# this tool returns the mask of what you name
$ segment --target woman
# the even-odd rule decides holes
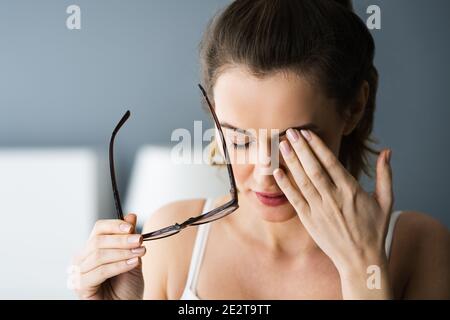
[[[250,154],[270,140],[267,135],[251,134],[262,130],[287,130],[280,143],[281,154],[279,168],[268,173],[269,163],[232,163],[239,194],[239,210],[215,222],[187,229],[175,236],[142,244],[142,236],[133,233],[137,217],[130,213],[124,220],[103,220],[96,224],[84,252],[76,260],[81,272],[77,291],[81,298],[98,299],[407,299],[450,298],[450,241],[447,229],[425,214],[409,211],[391,213],[393,207],[391,150],[376,152],[370,146],[378,78],[373,62],[374,42],[364,23],[353,13],[350,1],[324,0],[236,0],[212,20],[201,43],[202,80],[223,128],[231,158]],[[216,199],[195,199],[171,203],[159,209],[146,223],[144,231],[149,232],[199,214],[228,201],[227,196]],[[361,172],[370,173],[368,155],[377,153],[375,193],[368,195],[357,182]]]

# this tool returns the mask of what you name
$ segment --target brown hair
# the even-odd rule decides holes
[[[235,0],[211,20],[200,44],[200,59],[203,84],[213,103],[213,88],[218,77],[230,65],[243,65],[255,76],[262,77],[275,72],[293,71],[297,74],[305,76],[320,87],[327,96],[336,102],[338,112],[342,117],[352,111],[352,104],[355,100],[363,82],[367,81],[369,85],[369,95],[363,116],[354,130],[342,138],[339,160],[357,180],[362,172],[372,177],[369,161],[370,154],[380,154],[377,150],[371,149],[370,144],[376,141],[371,137],[376,100],[378,81],[378,74],[373,62],[375,51],[374,40],[364,23],[353,11],[351,0]]]

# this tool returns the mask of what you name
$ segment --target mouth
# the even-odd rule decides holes
[[[283,193],[279,192],[279,193],[259,192],[254,191],[255,194],[259,201],[264,205],[272,207],[279,206],[287,202],[287,198],[286,197]]]

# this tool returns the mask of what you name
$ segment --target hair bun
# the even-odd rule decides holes
[[[353,11],[353,9],[352,0],[332,0],[338,3],[346,8],[351,11]]]

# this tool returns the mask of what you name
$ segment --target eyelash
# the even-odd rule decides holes
[[[248,149],[253,142],[254,141],[250,141],[248,142],[243,144],[239,144],[232,142],[231,143],[231,144],[233,148],[233,149],[237,150]],[[314,131],[318,136],[319,134]],[[283,140],[283,138],[280,139]],[[284,139],[286,139],[285,137]]]
[[[254,141],[250,141],[248,142],[243,144],[239,144],[232,142],[231,143],[231,147],[232,145],[233,149],[237,150],[248,149],[250,146]],[[280,139],[283,140],[283,138]]]
[[[233,143],[231,143],[234,149],[248,149],[250,145],[253,142],[248,142],[244,144],[238,144],[231,142]]]

